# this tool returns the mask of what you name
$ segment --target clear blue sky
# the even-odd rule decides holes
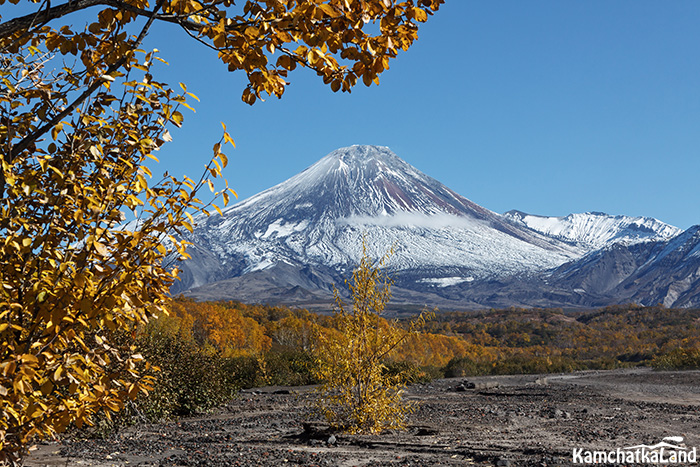
[[[359,86],[350,94],[334,94],[313,73],[303,70],[291,73],[285,97],[248,106],[239,99],[245,82],[242,73],[228,73],[212,52],[171,27],[158,29],[145,46],[158,48],[171,65],[159,76],[172,84],[182,81],[201,98],[196,115],[187,111],[184,129],[173,132],[174,141],[160,152],[161,168],[179,174],[198,175],[221,131],[220,121],[226,122],[238,148],[226,150],[230,163],[225,175],[242,200],[297,173],[336,148],[356,144],[386,145],[408,162],[473,201],[498,213],[513,209],[541,215],[565,215],[572,212],[599,211],[616,214],[651,216],[685,229],[700,222],[700,2],[685,0],[666,2],[638,0],[612,1],[485,1],[449,0],[420,30],[418,43],[392,63],[378,87]]]

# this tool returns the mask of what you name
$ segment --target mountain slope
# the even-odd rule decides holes
[[[617,287],[614,293],[618,296],[629,297],[631,301],[647,305],[654,305],[660,303],[668,307],[700,307],[700,226],[693,226],[681,234],[666,242],[658,242],[658,251],[651,255],[648,261]]]
[[[649,217],[612,216],[604,213],[594,212],[571,214],[564,217],[550,217],[533,215],[514,210],[503,214],[506,218],[518,225],[525,226],[550,237],[572,244],[588,252],[602,248],[613,243],[632,244],[652,240],[666,240],[680,234],[682,230]]]
[[[700,226],[695,226],[668,240],[640,242],[631,244],[616,243],[591,253],[578,260],[566,264],[555,270],[550,277],[551,281],[560,287],[587,296],[587,304],[628,303],[633,302],[645,305],[655,305],[660,303],[668,307],[691,307],[700,306]]]
[[[535,272],[554,267],[581,255],[576,248],[527,228],[523,228],[457,194],[436,180],[422,173],[399,158],[387,148],[374,146],[354,146],[337,150],[296,176],[226,210],[223,217],[200,218],[190,241],[196,245],[207,262],[207,267],[201,267],[196,260],[185,264],[185,276],[180,290],[271,268],[281,264],[331,268],[341,276],[349,271],[361,256],[363,236],[372,256],[384,255],[393,245],[395,251],[387,266],[395,273],[411,271],[418,280],[441,280],[447,275],[453,281],[467,281]]]

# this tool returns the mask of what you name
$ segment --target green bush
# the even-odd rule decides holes
[[[269,385],[280,385],[295,386],[313,384],[319,383],[312,372],[313,359],[308,352],[296,350],[285,350],[269,352],[265,355],[266,368]]]
[[[88,436],[103,436],[120,427],[141,423],[149,423],[208,411],[232,399],[239,390],[239,386],[227,369],[225,360],[201,347],[193,340],[174,333],[157,321],[148,325],[143,333],[136,338],[136,345],[151,366],[149,371],[155,378],[153,389],[146,394],[141,392],[135,400],[126,402],[122,411],[109,418],[102,414],[95,418],[93,427],[83,433]]]
[[[241,388],[245,389],[270,385],[291,386],[314,384],[318,382],[314,377],[311,370],[312,360],[310,355],[304,351],[283,349],[268,352],[263,356],[244,356],[227,359],[225,368],[234,382]]]
[[[156,374],[157,378],[154,390],[140,402],[140,410],[150,420],[205,412],[228,401],[234,397],[239,388],[235,380],[227,370],[224,359],[200,347],[192,340],[168,333],[155,328],[147,331],[140,341],[140,348],[147,360],[161,369]]]
[[[485,362],[477,362],[466,357],[454,358],[442,369],[445,377],[456,377],[490,375],[562,373],[588,369],[610,369],[632,365],[612,358],[604,358],[582,361],[577,361],[569,357],[543,357],[521,356],[516,355],[503,358],[493,363]]]
[[[268,384],[268,380],[265,360],[263,358],[254,356],[241,356],[226,359],[225,369],[230,378],[234,381],[236,385],[242,389],[265,386]]]
[[[492,370],[492,374],[533,374],[556,373],[562,373],[569,372],[581,369],[580,365],[570,359],[560,357],[556,358],[540,357],[527,357],[515,356],[497,362]]]

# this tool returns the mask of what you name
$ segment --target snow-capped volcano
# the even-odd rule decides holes
[[[552,268],[579,256],[581,252],[567,244],[509,222],[500,215],[475,204],[403,161],[387,148],[374,146],[353,146],[334,151],[301,173],[226,210],[223,217],[201,218],[190,241],[196,246],[195,256],[209,265],[202,269],[196,261],[190,262],[185,287],[198,286],[210,282],[268,269],[283,264],[333,268],[341,273],[356,264],[361,255],[363,237],[372,256],[378,257],[395,248],[388,266],[394,273],[422,270],[420,280],[442,280],[447,273],[453,282],[500,277]]]
[[[294,303],[326,303],[332,300],[334,284],[341,286],[361,257],[363,238],[371,256],[377,258],[394,249],[386,268],[396,283],[394,295],[398,302],[470,308],[497,306],[585,306],[614,303],[620,298],[629,299],[633,287],[627,284],[623,295],[620,288],[641,270],[652,254],[679,237],[680,230],[651,218],[636,218],[595,213],[575,214],[564,217],[541,217],[514,211],[499,215],[472,202],[400,159],[386,147],[354,146],[338,149],[294,177],[225,210],[222,216],[198,217],[193,235],[189,235],[191,260],[184,262],[181,282],[172,289],[202,299],[233,299],[251,302]],[[658,288],[662,282],[646,281]],[[691,297],[683,303],[698,302]],[[642,294],[632,299],[643,300]]]

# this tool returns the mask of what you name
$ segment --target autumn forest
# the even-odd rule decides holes
[[[448,377],[497,374],[548,373],[595,369],[607,369],[643,365],[659,368],[696,368],[700,362],[700,310],[672,309],[623,305],[588,311],[569,312],[559,309],[513,309],[466,312],[436,312],[425,322],[422,332],[411,334],[387,359],[385,371],[399,374],[405,383]],[[270,385],[293,385],[317,383],[313,375],[313,334],[318,331],[332,336],[337,333],[337,316],[278,306],[250,305],[233,302],[198,302],[182,297],[170,302],[170,316],[163,316],[149,324],[138,338],[144,345],[147,358],[165,369],[160,381],[185,380],[177,371],[200,371],[204,374],[219,375],[218,394],[211,387],[212,377],[207,378],[208,393],[193,389],[169,409],[176,413],[189,413],[211,407],[242,388]],[[200,362],[201,366],[179,363],[182,352],[187,352],[189,361]],[[178,347],[178,351],[163,351],[168,346]],[[143,402],[152,410],[153,401]],[[401,328],[402,319],[395,323]]]

